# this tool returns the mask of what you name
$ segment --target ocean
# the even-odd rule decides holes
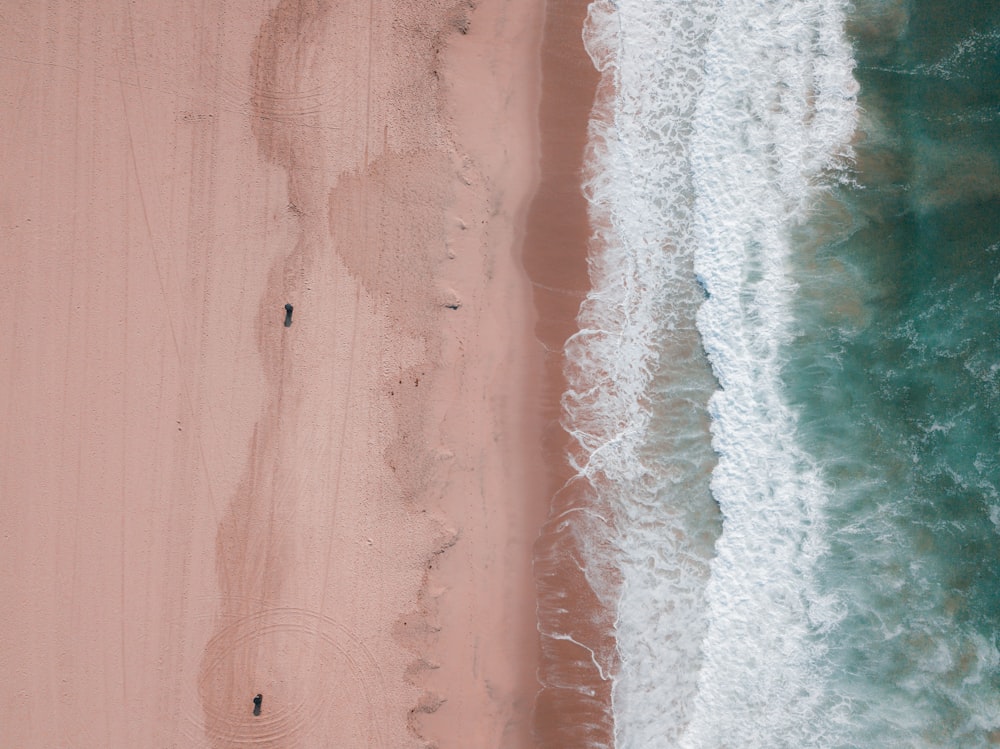
[[[611,685],[615,748],[1000,747],[1000,11],[1000,2],[927,0],[687,0],[595,0],[584,31],[587,50],[606,81],[592,117],[585,190],[590,205],[592,290],[579,311],[580,332],[568,342],[564,425],[574,440],[570,459],[592,498],[574,527],[588,583],[607,610],[617,643],[613,652],[589,648],[595,668]]]

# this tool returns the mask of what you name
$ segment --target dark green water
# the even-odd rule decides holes
[[[858,143],[855,182],[835,190],[800,236],[803,251],[797,266],[799,335],[787,351],[786,386],[799,415],[802,442],[821,463],[833,495],[825,512],[830,545],[817,567],[823,594],[835,599],[838,622],[820,630],[834,673],[835,710],[854,747],[971,747],[1000,745],[1000,290],[1000,3],[918,0],[909,4],[859,3],[850,28],[855,43],[864,139]]]

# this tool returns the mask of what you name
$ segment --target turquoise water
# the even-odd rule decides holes
[[[835,189],[816,218],[800,234],[795,276],[802,286],[794,307],[799,331],[788,348],[784,378],[792,405],[799,410],[801,443],[817,458],[831,491],[823,511],[829,548],[815,568],[822,593],[836,598],[842,619],[819,636],[828,648],[834,693],[843,699],[850,746],[985,746],[1000,743],[1000,463],[1000,31],[1000,7],[995,3],[920,1],[905,5],[862,8],[852,21],[862,115],[853,184]]]

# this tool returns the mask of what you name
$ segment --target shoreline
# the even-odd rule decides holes
[[[595,665],[594,654],[614,654],[613,623],[575,559],[587,557],[568,514],[591,503],[586,482],[577,481],[568,460],[573,441],[562,425],[563,412],[561,400],[568,387],[564,342],[578,331],[577,313],[590,288],[589,260],[592,238],[588,203],[582,188],[591,116],[602,80],[584,47],[582,36],[589,3],[582,0],[548,0],[542,46],[542,96],[540,104],[541,183],[528,217],[524,264],[532,285],[537,318],[535,334],[546,349],[540,411],[544,414],[543,443],[547,472],[548,519],[541,529],[533,552],[542,648],[539,679],[543,686],[536,705],[536,728],[541,747],[588,746],[613,746],[613,716],[611,708],[611,684]]]

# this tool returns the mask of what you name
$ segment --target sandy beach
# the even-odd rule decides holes
[[[22,749],[138,747],[519,747],[536,745],[533,726],[539,656],[531,551],[548,509],[554,452],[538,449],[558,415],[558,355],[542,353],[564,333],[537,334],[544,314],[521,259],[530,205],[540,180],[538,125],[543,4],[535,0],[399,3],[112,2],[18,3],[6,9],[0,56],[0,151],[5,170],[0,208],[0,320],[0,509],[3,513],[0,632],[0,745]],[[575,280],[562,284],[580,294],[581,254]]]

